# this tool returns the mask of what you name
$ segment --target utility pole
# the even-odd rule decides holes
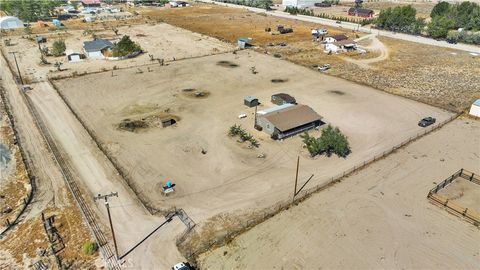
[[[118,197],[118,192],[112,192],[109,194],[104,195],[98,194],[95,198],[94,196],[94,201],[101,199],[104,199],[106,207],[110,225],[111,231],[113,238],[115,251],[117,259],[119,258],[117,244],[111,217],[108,199],[110,197]]]
[[[256,128],[257,124],[257,107],[258,105],[255,106],[254,122],[254,128]]]
[[[299,158],[300,158],[298,155],[297,160],[296,172],[295,179],[295,183],[293,197],[292,203],[295,199],[295,197],[297,193],[297,184],[298,180],[299,164]]]
[[[9,53],[13,54],[14,59],[16,66],[18,74],[19,77],[22,85],[24,85],[23,79],[21,75],[21,74],[15,54],[19,52],[11,52]]]

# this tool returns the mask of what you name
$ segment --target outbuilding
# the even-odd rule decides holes
[[[480,99],[477,99],[472,105],[470,110],[469,113],[471,115],[476,117],[480,117]]]
[[[316,6],[314,5],[322,1],[320,0],[282,0],[282,5],[285,7],[293,7],[302,8],[311,7]]]
[[[355,8],[353,7],[348,10],[348,15],[353,16],[355,16],[367,18],[372,18],[374,15],[374,11],[370,9],[359,8]]]
[[[248,96],[244,97],[244,105],[248,106],[249,107],[254,107],[259,105],[259,102],[257,98],[253,96]]]
[[[110,41],[103,39],[95,39],[97,40],[89,41],[85,41],[83,45],[84,50],[87,57],[95,59],[104,58],[103,54],[106,50],[110,49],[113,45]]]
[[[263,131],[268,134],[274,139],[281,139],[301,133],[313,128],[315,128],[323,124],[321,116],[316,113],[313,109],[306,105],[290,105],[280,109],[276,108],[272,111],[265,114],[257,114],[256,119],[256,128]]]
[[[66,55],[69,62],[77,62],[81,61],[86,57],[82,54],[77,52],[71,51],[73,50],[68,50],[67,52],[66,50]]]
[[[271,96],[271,102],[277,105],[290,104],[296,104],[296,102],[295,98],[285,93],[279,93]]]
[[[244,49],[244,48],[252,46],[249,42],[252,41],[252,38],[239,38],[237,42],[239,47],[239,48]]]
[[[22,28],[23,26],[23,22],[19,19],[17,17],[9,16],[3,16],[5,17],[0,17],[0,29],[2,30],[7,29],[11,29]]]

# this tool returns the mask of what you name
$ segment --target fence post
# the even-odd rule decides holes
[[[473,181],[474,175],[474,174],[473,172],[470,178],[470,181]]]

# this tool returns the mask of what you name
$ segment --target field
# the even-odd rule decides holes
[[[311,27],[323,27],[313,24],[250,13],[243,10],[209,5],[200,5],[185,9],[176,9],[166,10],[154,9],[150,10],[146,9],[140,12],[146,15],[186,29],[223,40],[235,42],[238,37],[252,37],[255,45],[259,46],[258,51],[281,55],[285,59],[301,65],[310,66],[314,64],[321,64],[328,63],[332,65],[332,69],[329,74],[423,102],[449,110],[462,111],[469,107],[472,101],[480,95],[480,81],[475,79],[480,70],[478,57],[465,52],[414,43],[379,36],[380,41],[386,46],[390,55],[382,61],[370,64],[371,69],[345,60],[349,56],[341,54],[326,55],[319,44],[311,42],[310,31]],[[294,27],[294,33],[285,35],[274,35],[264,32],[264,27],[273,27],[277,24],[281,24]],[[351,39],[365,34],[355,33],[329,28],[330,33],[346,33]],[[289,44],[285,47],[267,47],[267,43],[277,43],[284,42]],[[364,58],[369,58],[371,53],[376,54],[374,50],[366,54]]]
[[[230,53],[173,62],[164,67],[155,67],[149,72],[137,74],[135,68],[118,71],[115,77],[103,73],[68,79],[54,82],[80,117],[106,147],[109,153],[128,174],[133,188],[142,199],[155,208],[164,209],[173,206],[185,208],[194,219],[199,221],[224,211],[266,206],[288,197],[291,188],[296,156],[301,155],[301,177],[306,178],[315,173],[311,186],[327,181],[331,177],[385,151],[422,131],[417,125],[418,120],[426,115],[434,116],[441,122],[452,115],[445,111],[336,78],[322,75],[309,69],[254,52],[243,51],[235,54]],[[270,95],[279,92],[287,92],[293,95],[299,103],[307,104],[324,117],[324,121],[338,127],[349,137],[353,152],[347,159],[319,157],[311,160],[298,136],[282,141],[273,141],[266,134],[253,129],[253,109],[243,106],[243,96],[256,95],[262,104],[259,109],[271,106]],[[260,141],[260,147],[251,149],[226,135],[232,124],[240,124]],[[148,127],[130,132],[120,128],[120,124],[126,121],[145,121]],[[176,193],[166,198],[160,195],[161,187],[169,179],[178,185]],[[159,127],[157,119],[168,116],[175,118],[178,124],[165,128]],[[248,117],[242,120],[236,119],[239,113],[247,113]],[[194,97],[192,91],[207,93],[201,97]],[[285,83],[272,83],[271,79],[284,79]],[[250,67],[255,67],[257,74],[252,74]],[[267,158],[256,158],[260,154],[264,154]],[[318,136],[320,131],[313,131],[314,135]]]
[[[200,269],[247,269],[252,268],[287,269],[346,268],[420,268],[473,269],[477,267],[480,254],[478,248],[479,235],[476,227],[428,202],[426,195],[437,179],[444,179],[462,167],[469,168],[479,168],[480,122],[459,118],[441,129],[421,139],[392,155],[347,178],[342,182],[315,195],[298,205],[287,210],[248,231],[235,239],[228,245],[200,256]],[[472,143],[465,144],[465,139]]]

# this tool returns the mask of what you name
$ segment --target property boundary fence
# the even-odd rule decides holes
[[[121,270],[120,266],[110,246],[107,238],[96,221],[96,219],[93,211],[82,196],[81,191],[75,180],[68,164],[64,159],[48,129],[28,96],[17,86],[18,90],[34,120],[34,121],[47,145],[48,149],[52,152],[54,161],[56,162],[59,167],[68,188],[76,202],[84,219],[97,243],[100,248],[100,252],[108,268],[110,269]],[[1,50],[4,60],[7,64],[12,74],[15,74],[10,64],[4,54],[3,50]]]
[[[445,207],[447,211],[453,214],[464,218],[468,221],[474,224],[480,224],[480,213],[472,209],[470,209],[459,204],[451,201],[446,197],[438,194],[439,191],[445,188],[458,178],[460,177],[465,179],[475,184],[480,185],[480,175],[476,175],[472,172],[470,172],[462,168],[458,171],[441,182],[429,191],[427,198],[433,203]]]
[[[214,247],[222,246],[226,244],[238,235],[246,231],[272,217],[282,211],[286,210],[304,200],[313,194],[333,185],[348,176],[364,168],[368,165],[389,155],[399,149],[424,136],[429,133],[434,131],[457,118],[461,114],[455,114],[436,125],[425,128],[422,132],[420,132],[391,148],[340,173],[310,188],[300,191],[293,199],[290,197],[278,202],[272,206],[268,207],[253,214],[251,218],[243,221],[236,219],[236,226],[232,226],[228,229],[222,227],[222,232],[218,232],[218,234],[209,239],[200,238],[200,242],[197,237],[191,237],[195,234],[201,233],[197,227],[178,236],[176,242],[179,249],[188,260],[195,263],[198,255],[205,252]],[[190,243],[190,239],[196,239]]]
[[[22,160],[24,164],[27,176],[31,187],[27,196],[23,199],[23,203],[22,207],[13,221],[7,220],[5,227],[1,230],[0,234],[0,238],[6,235],[6,233],[10,230],[17,224],[21,221],[22,217],[26,216],[28,206],[30,205],[33,199],[34,195],[36,191],[36,181],[35,177],[32,172],[32,167],[30,161],[27,156],[23,147],[22,142],[19,135],[15,125],[15,121],[3,87],[0,84],[0,109],[6,112],[12,130],[14,135],[14,141],[18,146]]]

